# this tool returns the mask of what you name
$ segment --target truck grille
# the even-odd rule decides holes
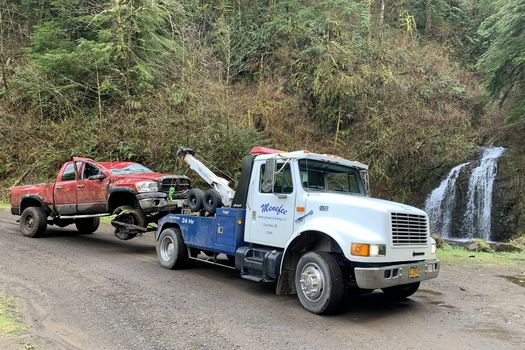
[[[426,216],[413,214],[399,213],[391,213],[392,231],[393,246],[416,245],[423,245],[427,244],[427,235],[428,221]]]
[[[174,186],[173,198],[185,198],[187,191],[191,188],[191,184],[189,179],[185,178],[164,178],[160,183],[160,191],[162,192],[169,193],[170,188]]]

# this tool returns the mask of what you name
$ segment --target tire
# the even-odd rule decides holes
[[[156,249],[158,258],[161,266],[167,269],[180,269],[188,266],[190,260],[187,247],[184,242],[180,229],[172,227],[163,230],[160,235],[156,243]]]
[[[192,212],[198,212],[202,210],[203,206],[203,204],[204,192],[198,188],[192,188],[188,193],[187,198],[188,202],[188,206]]]
[[[20,228],[23,235],[27,237],[36,238],[41,237],[45,233],[47,226],[47,215],[41,207],[27,207],[22,213],[20,220]]]
[[[217,208],[219,208],[223,206],[222,200],[220,194],[217,190],[213,189],[209,189],[204,195],[203,202],[203,209],[211,215],[215,214]]]
[[[79,233],[84,234],[90,234],[94,232],[98,229],[100,222],[100,221],[99,217],[95,217],[91,218],[79,219],[75,220],[75,225]]]
[[[305,309],[315,314],[324,314],[333,313],[340,304],[344,295],[344,279],[340,268],[333,256],[324,252],[313,251],[305,253],[300,259],[297,265],[295,276],[295,284],[299,300]]]
[[[117,216],[119,221],[130,224],[138,226],[145,228],[147,227],[147,219],[144,213],[141,209],[137,209],[130,205],[125,205],[118,207],[114,210],[113,214]],[[138,234],[128,232],[128,230],[123,228],[116,228],[114,233],[116,237],[122,240],[128,240],[133,238]]]
[[[391,287],[381,289],[388,299],[394,301],[401,301],[414,294],[418,289],[420,285],[420,282],[416,282],[414,283],[408,284]]]

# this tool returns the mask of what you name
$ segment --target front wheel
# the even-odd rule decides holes
[[[420,282],[417,282],[408,284],[385,288],[381,289],[387,298],[394,301],[398,301],[403,300],[412,295],[417,291],[420,285]]]
[[[28,207],[22,212],[20,220],[20,225],[21,231],[24,236],[29,237],[35,238],[40,237],[45,233],[47,226],[47,215],[41,207]]]
[[[295,276],[295,284],[299,300],[305,309],[316,314],[325,314],[333,312],[341,302],[344,294],[344,282],[341,270],[334,257],[328,253],[322,252],[306,252],[300,259],[297,265]]]
[[[180,229],[176,228],[167,228],[162,231],[156,243],[156,249],[158,258],[161,266],[168,269],[177,269],[186,267],[189,263],[189,258],[187,246],[185,244]]]
[[[113,215],[116,215],[115,220],[128,224],[146,228],[148,224],[147,218],[142,210],[134,207],[130,205],[124,205],[119,207],[114,210]],[[130,230],[122,226],[118,226],[115,230],[115,236],[122,240],[128,240],[133,238],[138,234],[134,233],[130,233]]]

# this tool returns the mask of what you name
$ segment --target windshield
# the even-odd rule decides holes
[[[333,192],[360,195],[364,196],[366,193],[362,179],[359,172],[356,168],[345,166],[338,164],[321,161],[305,159],[299,159],[299,166],[302,186],[305,190],[311,192]]]
[[[118,175],[136,174],[143,173],[152,173],[153,171],[146,167],[142,165],[138,164],[134,163],[136,164],[131,164],[127,166],[124,168],[114,168],[110,169],[111,174]]]

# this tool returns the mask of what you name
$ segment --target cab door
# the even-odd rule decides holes
[[[83,162],[79,171],[80,175],[77,185],[77,209],[79,214],[94,214],[105,213],[107,210],[107,190],[109,181],[109,177],[95,164],[87,162]]]
[[[292,234],[294,229],[295,211],[295,201],[297,189],[294,185],[294,181],[296,168],[294,160],[278,161],[276,167],[274,189],[263,186],[265,173],[265,163],[262,161],[255,161],[247,203],[245,238],[246,242],[261,244],[277,247],[284,247],[288,239]]]
[[[76,167],[74,162],[68,162],[63,165],[54,187],[54,203],[56,209],[60,215],[73,215],[77,213],[77,180],[78,176]],[[78,161],[76,165],[81,165]]]

